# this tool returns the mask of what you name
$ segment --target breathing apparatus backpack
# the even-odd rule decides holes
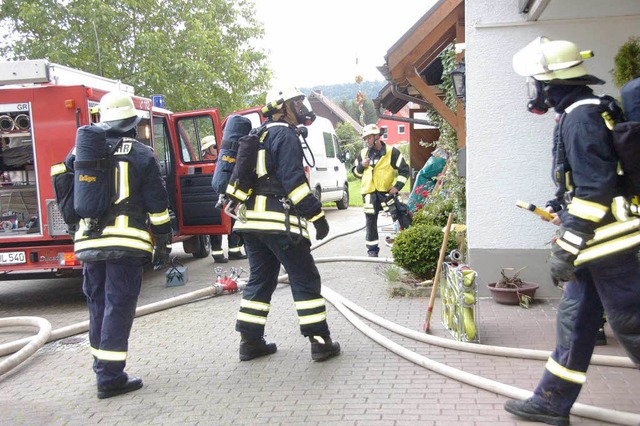
[[[614,149],[618,157],[623,173],[623,185],[625,194],[631,197],[640,195],[640,78],[637,78],[624,85],[621,89],[621,94],[625,116],[625,120],[616,122],[612,129]]]
[[[251,122],[248,118],[235,114],[229,117],[226,124],[215,170],[211,184],[214,190],[219,196],[219,201],[217,207],[221,207],[230,179],[236,163],[241,138],[248,135],[252,130]]]
[[[75,225],[82,219],[87,220],[90,231],[100,230],[113,202],[113,155],[120,145],[123,139],[112,145],[108,144],[104,127],[94,125],[88,125],[78,128],[76,135],[76,144],[74,149],[75,159],[67,158],[65,162],[53,165],[51,171],[55,197],[64,221],[69,225]]]
[[[111,203],[112,183],[111,175],[112,171],[111,153],[108,149],[105,130],[102,126],[90,125],[78,128],[76,136],[76,156],[74,166],[74,209],[80,217],[96,222],[105,215]]]

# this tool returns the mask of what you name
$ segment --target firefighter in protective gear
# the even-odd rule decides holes
[[[140,292],[144,265],[155,257],[155,262],[166,262],[169,256],[172,231],[168,209],[169,203],[166,189],[155,154],[151,148],[135,140],[136,127],[140,120],[129,95],[119,92],[105,94],[100,103],[100,126],[105,127],[108,147],[118,145],[113,155],[113,200],[100,231],[87,233],[85,221],[81,220],[75,236],[74,247],[77,258],[83,261],[83,290],[87,298],[90,315],[89,340],[94,361],[93,368],[97,377],[98,398],[107,398],[142,388],[142,379],[128,375],[124,370],[128,351],[128,341]]]
[[[310,340],[312,361],[323,361],[341,353],[339,343],[332,340],[326,317],[326,305],[321,293],[321,278],[310,251],[309,222],[315,226],[317,239],[325,239],[330,229],[319,200],[313,196],[304,173],[302,144],[298,136],[298,124],[311,124],[315,116],[304,94],[293,87],[269,91],[263,113],[268,119],[258,132],[260,139],[257,156],[245,156],[242,151],[245,143],[241,140],[235,168],[227,192],[229,198],[243,203],[244,220],[236,220],[233,230],[243,234],[250,267],[250,276],[242,298],[235,328],[241,335],[239,358],[243,361],[275,353],[277,344],[265,342],[264,333],[272,295],[277,285],[280,265],[287,271],[298,317],[301,334]],[[255,182],[250,190],[239,193],[235,188],[244,187],[243,182]],[[252,176],[235,175],[239,170],[246,174],[252,173]],[[245,161],[254,161],[258,164],[241,164]]]
[[[506,410],[525,419],[559,425],[569,424],[569,413],[583,385],[602,319],[603,306],[613,332],[635,364],[640,366],[640,270],[636,254],[638,245],[625,250],[606,253],[606,244],[602,245],[601,256],[578,266],[573,266],[580,252],[603,225],[614,224],[625,219],[628,214],[625,210],[617,168],[618,161],[612,146],[612,137],[601,98],[596,97],[587,85],[604,83],[588,73],[582,61],[592,55],[588,52],[580,52],[574,43],[566,41],[552,41],[542,36],[513,56],[513,65],[516,72],[527,77],[534,88],[528,108],[532,113],[553,107],[558,116],[553,142],[554,178],[558,190],[555,199],[547,205],[548,211],[555,214],[560,231],[552,246],[549,262],[553,280],[566,281],[557,316],[557,345],[547,362],[544,373],[532,397],[524,401],[508,400],[505,405]]]
[[[363,128],[362,137],[366,145],[357,156],[355,165],[352,170],[355,176],[362,179],[361,190],[366,221],[366,245],[368,256],[373,257],[378,257],[379,250],[378,231],[377,221],[379,212],[383,210],[388,211],[387,201],[392,201],[395,195],[404,187],[410,176],[410,170],[408,165],[400,152],[397,148],[388,146],[380,139],[381,132],[376,124],[368,124]]]

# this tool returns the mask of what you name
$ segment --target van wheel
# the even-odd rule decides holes
[[[348,208],[349,204],[349,188],[347,184],[346,183],[343,189],[343,195],[342,199],[336,202],[336,205],[339,210],[343,210]]]
[[[319,201],[322,202],[321,197],[321,188],[318,186],[314,188],[313,193],[314,197]]]
[[[195,258],[205,258],[209,256],[211,249],[210,239],[208,235],[200,235],[193,237],[196,241],[195,240],[196,250],[191,254]]]

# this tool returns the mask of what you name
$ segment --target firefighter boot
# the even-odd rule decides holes
[[[552,425],[557,425],[562,426],[571,424],[568,416],[563,416],[554,413],[529,399],[524,401],[516,400],[507,400],[504,406],[505,410],[510,413],[520,417],[526,420],[544,423]]]
[[[262,335],[260,338],[251,337],[241,334],[241,341],[239,351],[239,355],[240,361],[247,361],[256,358],[272,354],[277,351],[277,347],[275,343],[267,343]]]
[[[247,255],[242,253],[241,251],[229,251],[228,256],[230,260],[240,260],[247,259]]]
[[[125,378],[126,380],[119,383],[114,383],[106,385],[98,386],[98,390],[97,395],[98,399],[104,399],[127,393],[140,389],[143,385],[142,379],[135,377],[130,376]]]
[[[324,361],[339,354],[340,352],[340,346],[338,342],[333,342],[330,336],[308,336],[311,343],[311,355],[313,361]]]
[[[597,333],[595,346],[600,346],[607,345],[607,340],[604,328],[599,328]]]

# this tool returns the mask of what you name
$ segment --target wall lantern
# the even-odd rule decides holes
[[[456,98],[460,99],[465,103],[466,97],[466,92],[465,69],[465,62],[460,62],[454,70],[449,73],[452,79],[453,87]]]

